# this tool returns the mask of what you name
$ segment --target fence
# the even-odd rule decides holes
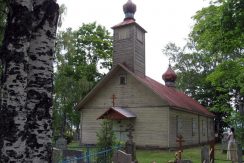
[[[85,154],[78,157],[76,157],[65,159],[59,162],[60,163],[110,163],[112,159],[112,154],[113,156],[114,151],[123,148],[120,146],[116,146],[118,147],[111,148],[100,150],[96,148],[87,146],[85,152],[83,153]]]

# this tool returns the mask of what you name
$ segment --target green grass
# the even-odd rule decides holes
[[[137,159],[139,162],[140,163],[150,163],[154,161],[157,163],[168,163],[169,160],[174,160],[175,158],[175,152],[177,151],[161,150],[142,150],[140,149],[136,151]],[[201,147],[191,147],[193,148],[184,149],[182,156],[183,159],[189,159],[193,161],[193,163],[200,163],[201,161]],[[216,158],[215,163],[224,163],[224,162],[228,163],[231,161],[223,161],[221,160],[226,160],[226,156],[225,152],[224,155],[221,150],[216,150],[215,153],[215,160]],[[70,149],[77,150],[81,150],[85,151],[85,148],[80,148],[77,142],[74,142],[68,145],[69,150]],[[217,149],[221,149],[221,144],[220,146],[219,144],[214,147]],[[92,148],[91,151],[92,153]],[[244,161],[244,156],[243,159]]]
[[[175,158],[175,152],[177,151],[159,150],[137,150],[137,159],[139,162],[140,163],[150,163],[154,161],[157,163],[168,163],[169,160],[174,160]],[[200,163],[201,161],[201,147],[192,147],[194,148],[184,149],[184,150],[182,154],[182,158],[185,159],[189,159],[194,163]],[[222,160],[226,160],[226,155],[224,152],[223,154],[221,150],[216,150],[215,153],[215,163],[222,163],[227,162],[225,163],[230,163],[230,161],[224,161]],[[218,149],[222,148],[218,145],[214,148]],[[243,158],[244,160],[244,157]]]

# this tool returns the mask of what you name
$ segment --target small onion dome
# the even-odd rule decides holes
[[[129,1],[127,3],[123,5],[123,9],[125,16],[124,20],[131,19],[135,20],[134,17],[134,15],[136,11],[136,6],[131,0],[127,0]]]
[[[170,64],[167,70],[162,76],[162,77],[165,82],[165,84],[166,86],[175,87],[175,82],[177,78],[177,75],[176,74],[172,69]]]

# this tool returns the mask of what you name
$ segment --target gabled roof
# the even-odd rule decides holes
[[[111,107],[100,116],[96,119],[104,119],[119,120],[125,119],[136,118],[136,115],[130,111],[125,108],[117,107]]]
[[[180,110],[206,116],[213,117],[214,115],[201,105],[195,100],[182,92],[179,91],[174,88],[170,87],[168,87],[146,76],[139,76],[134,73],[131,71],[125,66],[121,64],[119,64],[113,68],[96,86],[82,101],[80,101],[76,108],[81,109],[88,100],[93,96],[94,96],[99,89],[115,74],[118,69],[122,68],[134,77],[145,86],[147,87],[157,95],[164,101],[165,101],[168,106],[172,108]]]

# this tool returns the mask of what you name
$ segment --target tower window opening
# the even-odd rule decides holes
[[[120,75],[120,85],[126,85],[126,75]]]

